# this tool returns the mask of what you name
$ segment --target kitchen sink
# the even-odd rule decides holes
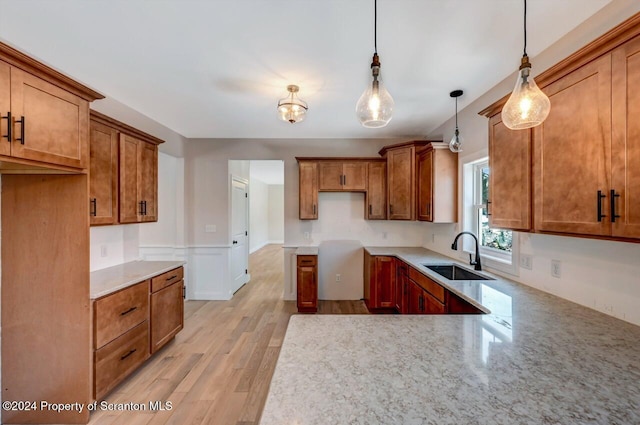
[[[422,264],[427,268],[433,271],[450,280],[494,280],[494,279],[478,274],[474,272],[453,264],[441,265],[432,265]]]

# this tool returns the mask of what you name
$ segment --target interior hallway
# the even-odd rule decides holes
[[[295,301],[283,301],[283,251],[281,245],[269,245],[251,254],[249,262],[251,281],[239,290],[230,301],[186,301],[185,306],[185,326],[175,339],[120,385],[105,399],[109,403],[140,403],[147,406],[147,411],[97,411],[91,415],[90,425],[113,424],[209,424],[222,425],[226,424],[247,425],[258,423],[290,316],[297,311]],[[368,314],[362,301],[319,301],[319,314]],[[149,401],[171,401],[171,410],[150,412]]]

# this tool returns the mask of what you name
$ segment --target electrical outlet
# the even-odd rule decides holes
[[[107,257],[108,253],[108,250],[107,245],[101,245],[100,249],[100,253],[101,257]]]
[[[431,240],[432,244],[435,244],[435,234],[432,233],[431,236]]]
[[[561,276],[561,262],[558,260],[552,260],[551,263],[551,274],[553,277],[560,278]]]
[[[335,281],[337,282],[341,282],[341,274],[336,274],[335,277]]]
[[[217,227],[216,225],[208,224],[206,225],[205,226],[205,232],[208,233],[213,233],[217,232]]]
[[[310,238],[310,233],[308,232],[304,232],[304,239],[309,240]]]
[[[521,254],[520,257],[520,267],[525,269],[532,270],[532,256],[530,255]]]
[[[382,235],[383,239],[387,239],[388,235],[387,232],[383,232]]]

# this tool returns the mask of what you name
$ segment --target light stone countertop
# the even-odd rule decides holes
[[[640,424],[640,327],[503,278],[483,272],[496,280],[447,282],[446,287],[488,308],[491,314],[423,316],[401,315],[293,315],[290,320],[260,423],[264,425],[387,424],[487,425],[554,424]],[[423,270],[424,274],[439,282],[448,281],[423,267],[422,263],[461,263],[423,248],[365,248],[373,255],[393,255]]]
[[[295,255],[318,255],[319,248],[316,246],[301,246],[301,247],[296,248]]]
[[[150,278],[179,267],[186,263],[183,261],[134,261],[91,272],[90,277],[90,299],[96,299]]]

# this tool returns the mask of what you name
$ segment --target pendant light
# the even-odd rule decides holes
[[[377,0],[374,0],[374,54],[371,66],[373,81],[363,93],[357,103],[356,108],[356,114],[362,125],[369,128],[377,128],[386,126],[392,118],[392,113],[394,105],[393,99],[380,80],[380,63],[377,51]]]
[[[303,121],[305,119],[308,108],[308,104],[297,97],[297,93],[300,88],[296,85],[288,85],[287,88],[289,96],[279,100],[277,108],[280,119],[284,121],[292,124]]]
[[[458,120],[458,106],[457,102],[459,97],[463,94],[463,90],[455,90],[449,93],[451,97],[455,98],[455,130],[454,135],[449,143],[449,149],[455,153],[462,152],[462,147],[461,149],[463,138],[459,135]]]
[[[540,125],[547,117],[550,111],[550,100],[537,86],[531,73],[531,65],[526,51],[527,41],[526,25],[527,7],[527,1],[524,0],[524,52],[513,92],[502,110],[502,121],[509,129],[516,130],[531,128]]]

